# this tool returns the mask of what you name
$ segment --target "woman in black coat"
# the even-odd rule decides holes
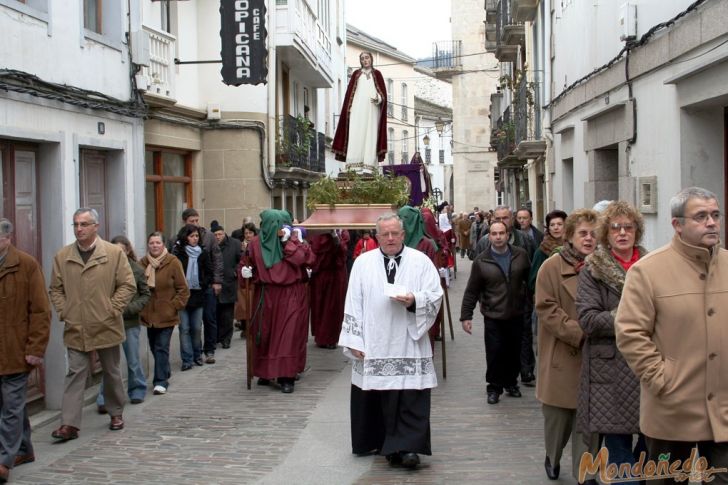
[[[203,366],[202,351],[202,322],[205,290],[212,284],[213,276],[213,265],[210,255],[201,244],[199,229],[196,225],[187,224],[179,231],[173,253],[181,262],[186,276],[187,284],[190,290],[190,296],[186,306],[180,313],[180,324],[179,328],[182,365],[181,371],[191,370],[193,363],[199,366]]]

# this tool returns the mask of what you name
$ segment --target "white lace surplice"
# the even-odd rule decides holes
[[[443,295],[438,271],[427,256],[414,249],[405,247],[396,274],[394,284],[404,287],[415,296],[416,312],[410,312],[401,304],[390,299],[384,292],[387,281],[381,250],[374,250],[363,254],[357,258],[351,273],[345,304],[345,314],[338,345],[344,346],[344,353],[352,359],[352,383],[363,390],[381,390],[424,389],[436,387],[437,383],[428,333],[436,318]],[[349,349],[364,351],[364,360],[354,358]]]
[[[378,167],[377,148],[379,118],[380,114],[380,105],[372,103],[372,98],[377,98],[373,72],[368,80],[366,74],[362,73],[358,78],[349,115],[349,131],[346,158],[347,163],[363,163],[367,165]]]

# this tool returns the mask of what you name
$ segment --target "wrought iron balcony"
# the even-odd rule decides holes
[[[326,141],[324,133],[316,132],[312,123],[300,116],[294,117],[289,115],[281,119],[280,130],[276,146],[276,167],[286,169],[295,168],[323,174],[325,170],[325,151]]]
[[[512,0],[499,0],[498,4],[496,22],[496,46],[495,55],[498,60],[502,62],[512,62],[516,60],[519,51],[525,40],[525,29],[523,23],[513,19],[512,12]]]
[[[539,1],[537,0],[513,0],[513,15],[515,20],[522,22],[532,21],[535,17],[537,13]]]
[[[437,78],[442,79],[450,79],[454,73],[462,70],[462,41],[458,40],[452,41],[442,41],[433,43],[432,68]]]
[[[528,82],[524,76],[514,89],[514,99],[515,143],[516,147],[514,152],[519,158],[528,159],[537,158],[545,153],[546,145],[541,133],[541,114],[539,94],[539,84],[535,82]]]

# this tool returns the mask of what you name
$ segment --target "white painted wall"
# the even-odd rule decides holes
[[[619,7],[627,0],[598,0],[594,1],[576,0],[553,1],[555,11],[553,21],[554,47],[555,56],[553,62],[554,95],[558,95],[564,88],[590,72],[596,67],[603,65],[617,55],[624,45],[620,38],[622,28],[619,23]],[[639,38],[655,25],[668,20],[687,8],[693,2],[689,0],[630,0],[629,3],[637,6],[637,37]]]
[[[101,92],[126,101],[130,96],[130,71],[124,33],[127,29],[127,3],[119,1],[121,7],[109,21],[118,22],[117,36],[109,37],[100,36],[112,47],[92,39],[93,35],[84,30],[82,20],[82,0],[47,0],[47,12],[28,7],[15,0],[1,0],[0,5],[0,30],[4,39],[0,44],[0,57],[4,69],[15,69],[37,75],[44,80]]]

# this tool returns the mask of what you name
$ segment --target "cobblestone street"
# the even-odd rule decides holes
[[[570,474],[569,445],[565,451],[560,482],[547,481],[543,468],[543,437],[541,409],[534,397],[534,389],[522,387],[523,399],[504,397],[498,405],[487,405],[484,388],[484,360],[482,319],[478,319],[472,337],[464,333],[457,322],[462,294],[469,273],[470,261],[459,259],[459,273],[449,292],[456,340],[447,339],[448,379],[441,379],[440,343],[435,351],[440,385],[433,393],[432,414],[432,457],[424,457],[417,472],[390,467],[382,456],[355,458],[350,452],[348,407],[350,370],[342,353],[309,346],[308,369],[289,396],[274,388],[255,386],[249,391],[245,389],[244,340],[235,340],[230,350],[218,350],[217,363],[181,373],[175,364],[169,390],[165,396],[153,396],[150,391],[144,404],[125,407],[126,429],[114,433],[108,430],[108,416],[97,415],[94,406],[86,407],[80,439],[62,444],[52,444],[50,433],[58,424],[57,418],[33,429],[37,461],[12,470],[10,483],[97,484],[175,483],[184,484],[294,483],[367,484],[398,483],[509,483],[518,484],[575,483]]]

